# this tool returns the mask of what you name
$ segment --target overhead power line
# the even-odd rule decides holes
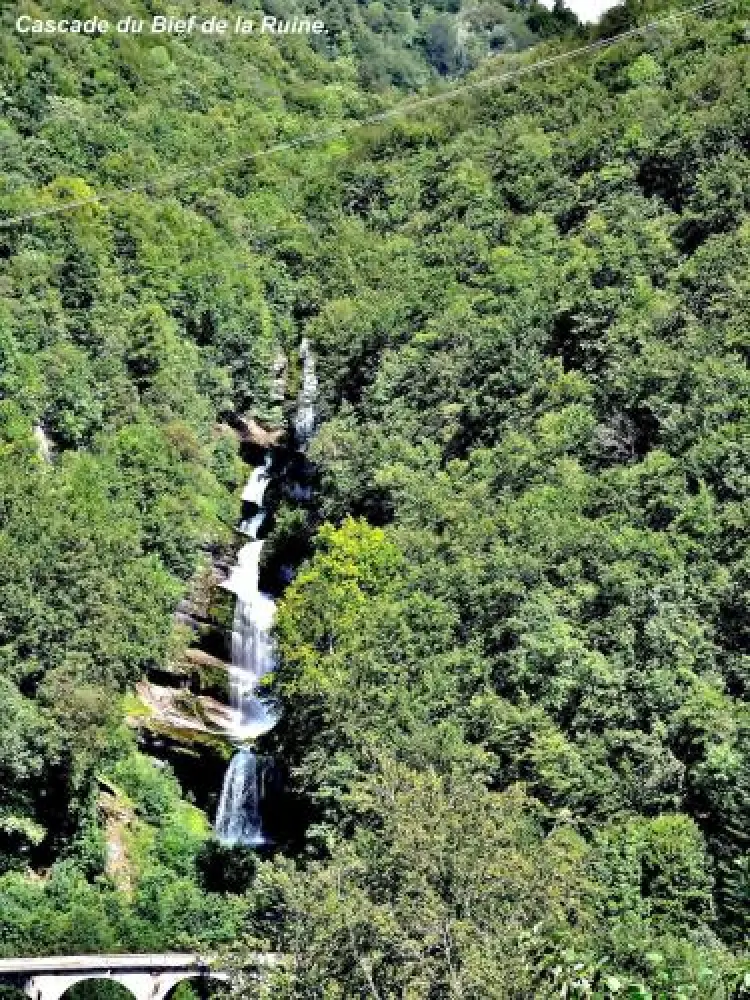
[[[280,142],[211,164],[165,175],[159,179],[146,181],[63,202],[4,219],[0,219],[0,230],[15,228],[36,219],[60,214],[95,204],[104,204],[131,194],[150,193],[156,188],[172,188],[183,182],[236,167],[280,153],[333,140],[360,129],[409,115],[426,107],[448,102],[469,93],[493,87],[592,52],[610,47],[629,38],[638,37],[668,23],[681,20],[694,14],[725,5],[729,0],[705,0],[705,2],[680,10],[648,23],[514,69],[450,88],[430,96],[403,102],[381,112],[372,114],[360,119],[345,121],[329,128]]]

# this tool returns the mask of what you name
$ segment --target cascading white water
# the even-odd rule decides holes
[[[239,844],[250,846],[259,846],[266,842],[262,827],[260,808],[264,792],[265,762],[248,749],[240,749],[232,758],[224,780],[217,813],[216,832],[222,842],[229,846]]]
[[[259,680],[274,669],[274,654],[271,633],[276,603],[259,589],[259,565],[264,542],[256,537],[266,513],[261,506],[268,481],[270,458],[268,454],[263,465],[254,469],[243,494],[243,500],[258,505],[258,512],[253,518],[242,523],[241,529],[253,539],[240,548],[236,564],[224,586],[237,596],[233,621],[229,678],[232,715],[231,738],[239,742],[259,736],[272,728],[277,718],[271,706],[257,695]],[[250,749],[242,747],[233,757],[224,779],[216,819],[216,833],[224,844],[258,845],[264,842],[260,811],[266,766]]]
[[[243,546],[238,555],[238,562],[224,586],[237,595],[232,631],[230,677],[230,700],[234,721],[231,736],[240,740],[256,737],[269,730],[276,723],[276,717],[266,703],[255,695],[260,680],[274,669],[274,653],[270,633],[275,612],[275,601],[260,591],[258,586],[260,557],[264,542],[255,540]]]
[[[53,448],[52,443],[45,431],[44,427],[40,424],[36,424],[33,429],[33,433],[37,443],[39,456],[44,462],[48,463],[52,461],[53,453]]]
[[[243,491],[242,498],[244,502],[252,503],[260,507],[263,505],[265,492],[270,478],[271,454],[267,452],[263,465],[255,467]]]
[[[252,518],[242,520],[239,526],[239,532],[253,539],[257,539],[259,531],[265,521],[266,513],[264,509],[260,508]]]
[[[315,426],[315,405],[317,397],[318,381],[316,376],[314,355],[308,339],[304,337],[300,343],[299,354],[302,364],[302,384],[299,395],[295,420],[295,434],[297,443],[300,448],[304,449],[312,436]]]
[[[250,539],[239,551],[236,564],[224,586],[237,596],[232,631],[230,675],[230,704],[233,720],[230,736],[238,742],[254,738],[270,730],[278,719],[272,707],[256,694],[262,678],[274,669],[275,661],[271,633],[276,603],[259,589],[259,567],[263,544],[257,537],[265,519],[264,498],[270,477],[271,455],[269,451],[263,464],[253,469],[242,495],[243,502],[257,506],[256,514],[240,523],[239,530]],[[231,760],[223,782],[215,824],[217,835],[224,844],[258,846],[267,842],[263,831],[261,810],[268,776],[273,764],[246,747],[240,747]],[[314,356],[308,340],[303,338],[299,351],[304,370],[295,418],[295,437],[299,449],[304,451],[314,431],[316,415],[317,381]],[[303,499],[309,499],[309,487],[297,484],[297,488]]]

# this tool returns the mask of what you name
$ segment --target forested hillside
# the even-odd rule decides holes
[[[402,0],[377,0],[366,4],[356,0],[325,0],[319,8],[309,4],[303,7],[313,14],[322,13],[327,27],[326,38],[317,43],[318,49],[335,57],[354,56],[361,84],[370,90],[390,86],[412,88],[422,85],[435,76],[458,77],[475,68],[486,56],[521,51],[546,38],[573,32],[577,24],[575,16],[559,4],[551,11],[540,3],[511,0],[506,3],[439,0],[433,4],[407,3]]]
[[[282,414],[269,395],[272,357],[292,330],[271,313],[274,273],[253,239],[254,226],[285,222],[289,214],[270,167],[269,183],[251,181],[248,172],[183,186],[159,199],[151,189],[121,202],[0,229],[0,474],[2,502],[0,593],[0,720],[0,950],[5,954],[183,947],[231,940],[247,902],[220,894],[223,876],[215,876],[209,819],[186,801],[172,775],[139,753],[122,698],[146,672],[170,664],[184,642],[172,615],[199,568],[230,547],[245,470],[226,419],[239,413],[279,422]],[[16,11],[5,6],[0,37],[0,216],[5,218],[210,161],[369,106],[356,81],[356,63],[314,54],[306,39],[258,40],[251,62],[243,48],[165,38],[30,37],[12,29]],[[94,5],[47,4],[47,14],[92,14]],[[95,11],[114,20],[119,5],[104,2]]]
[[[162,185],[158,179],[382,110],[435,72],[458,74],[472,63],[439,64],[424,41],[404,46],[400,17],[429,28],[430,18],[461,13],[375,4],[340,8],[341,26],[322,46],[294,37],[222,45],[211,39],[18,37],[6,10],[0,40],[0,221],[129,184],[147,186],[107,202],[0,227],[0,723],[0,953],[181,948],[269,947],[294,954],[296,975],[268,983],[275,997],[741,997],[750,967],[750,717],[748,713],[750,180],[749,7],[739,0],[593,54],[339,138]],[[241,414],[273,427],[285,418],[270,382],[277,351],[290,357],[288,396],[295,392],[294,348],[302,334],[314,345],[321,390],[320,427],[308,453],[318,479],[312,503],[281,502],[268,550],[307,556],[279,606],[277,692],[284,716],[265,746],[285,767],[288,838],[262,857],[217,851],[207,820],[169,770],[143,754],[130,725],[133,683],[178,655],[173,611],[209,558],[230,551],[244,471],[231,421]],[[507,7],[487,19],[533,33],[507,50],[565,31],[570,19]],[[581,41],[579,36],[483,62],[473,79],[519,67]],[[634,3],[610,17],[609,29],[657,16]],[[126,842],[111,842],[112,812],[127,819]],[[112,847],[127,854],[128,870],[112,872]],[[373,36],[386,52],[382,65],[370,57]]]
[[[314,312],[304,326],[318,353],[325,418],[311,453],[320,473],[321,528],[313,556],[282,602],[279,686],[287,706],[278,747],[311,814],[307,848],[315,857],[300,874],[264,872],[281,892],[289,922],[282,944],[298,951],[307,991],[323,980],[340,983],[344,995],[552,996],[579,977],[607,997],[639,982],[659,996],[729,997],[745,966],[749,895],[750,718],[748,714],[749,310],[750,194],[747,7],[735,7],[701,23],[663,28],[645,38],[370,136],[337,158],[314,205],[326,222],[325,241],[297,243],[292,273],[314,283]]]

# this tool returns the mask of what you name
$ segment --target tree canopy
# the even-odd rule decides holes
[[[327,38],[253,38],[253,47],[171,37],[0,39],[0,722],[0,952],[132,950],[274,947],[296,959],[264,985],[272,996],[344,998],[744,997],[748,986],[750,747],[748,630],[750,150],[746,3],[733,1],[529,73],[533,63],[657,17],[659,4],[627,2],[587,32],[559,7],[326,4]],[[308,452],[314,496],[297,500],[280,486],[267,553],[293,553],[300,563],[280,602],[276,632],[280,662],[271,686],[284,712],[263,746],[285,769],[281,839],[262,858],[222,852],[174,770],[150,758],[123,720],[134,683],[167,665],[177,642],[173,614],[210,558],[231,559],[245,469],[231,425],[242,417],[283,426],[300,380],[295,351],[302,335],[313,345],[320,385],[318,430]],[[351,123],[393,108],[406,89],[441,98],[363,129]],[[447,95],[437,75],[466,75],[475,88]],[[251,155],[325,128],[328,140]],[[273,383],[277,358],[285,365],[286,399]],[[133,862],[118,872],[112,848]],[[518,74],[491,87],[487,76]]]

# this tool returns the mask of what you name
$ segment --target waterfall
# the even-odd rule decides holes
[[[266,454],[263,465],[254,468],[250,477],[243,491],[242,498],[243,502],[252,503],[259,507],[262,507],[265,493],[270,477],[271,456],[270,452]]]
[[[217,836],[227,846],[242,844],[248,846],[259,846],[267,841],[263,833],[260,807],[264,793],[266,760],[247,749],[240,749],[232,758],[223,783],[215,824]]]
[[[263,541],[252,541],[243,546],[238,556],[238,562],[225,586],[237,595],[232,630],[230,676],[230,704],[233,714],[233,737],[240,740],[258,736],[272,728],[276,720],[272,710],[255,694],[259,680],[274,669],[274,653],[270,634],[275,610],[275,601],[258,590],[259,562]]]
[[[239,532],[253,539],[257,539],[259,531],[266,517],[266,512],[263,506],[265,493],[270,477],[271,452],[266,454],[263,465],[255,467],[243,491],[242,497],[243,503],[255,505],[258,509],[252,518],[242,520],[239,526]]]
[[[274,670],[275,656],[271,634],[276,607],[272,598],[259,589],[259,570],[264,541],[258,537],[266,517],[264,501],[270,478],[272,455],[267,451],[263,463],[253,469],[242,495],[243,504],[252,508],[244,511],[238,530],[249,539],[239,550],[236,563],[224,585],[236,598],[232,630],[229,676],[231,717],[230,736],[238,745],[266,733],[276,724],[277,716],[272,705],[258,695],[258,687],[263,677]],[[275,775],[273,761],[256,755],[249,747],[240,745],[231,760],[223,781],[215,824],[217,836],[226,845],[258,846],[267,842],[262,825],[262,808],[267,785]],[[304,451],[315,429],[317,391],[318,387],[314,356],[309,341],[303,337],[299,350],[302,367],[302,380],[294,422],[295,439],[299,450]],[[310,486],[295,483],[291,494],[309,500]],[[294,575],[291,567],[282,567],[281,576],[287,581]]]
[[[240,533],[245,535],[252,539],[257,539],[259,531],[265,521],[266,513],[263,508],[259,508],[256,514],[250,519],[243,519],[239,526]]]
[[[39,457],[45,462],[48,463],[52,461],[53,453],[53,449],[52,444],[41,424],[36,424],[33,428],[33,434],[37,444]]]
[[[269,477],[271,458],[269,453],[263,464],[253,470],[243,493],[243,501],[258,505],[258,512],[250,519],[242,522],[239,529],[252,538],[239,551],[236,563],[223,587],[236,595],[231,642],[231,660],[229,673],[230,705],[232,712],[231,738],[239,742],[257,737],[271,729],[277,720],[272,707],[256,694],[259,681],[274,668],[274,653],[271,634],[276,602],[259,588],[260,559],[264,542],[256,537],[265,515],[262,505]],[[234,755],[224,778],[215,825],[217,834],[224,844],[258,845],[264,842],[260,813],[268,762],[259,758],[248,748],[242,747]]]
[[[303,337],[300,345],[299,354],[302,364],[302,384],[298,398],[297,409],[295,417],[295,435],[297,443],[300,449],[304,449],[312,436],[315,426],[316,411],[315,406],[317,396],[318,382],[315,370],[315,361],[313,352],[308,339]]]

